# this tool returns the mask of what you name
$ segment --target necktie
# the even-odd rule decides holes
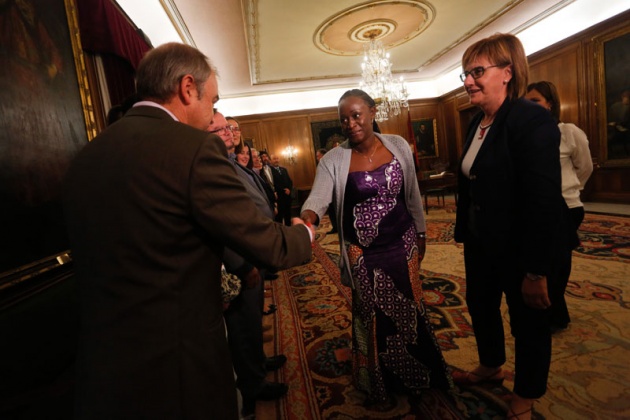
[[[271,186],[274,186],[273,178],[270,167],[267,164],[264,168],[264,172],[266,177],[268,181]]]

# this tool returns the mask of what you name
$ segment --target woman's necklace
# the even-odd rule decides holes
[[[364,157],[364,158],[368,159],[369,162],[372,163],[372,159],[373,157],[380,145],[380,142],[377,141],[376,145],[372,153],[368,156],[363,153],[359,152],[358,150],[353,148],[352,150],[357,153]]]
[[[483,139],[485,135],[487,129],[493,124],[493,120],[492,120],[486,125],[485,126],[480,123],[479,127],[480,131],[478,139]]]

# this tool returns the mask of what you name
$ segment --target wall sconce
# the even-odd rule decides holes
[[[284,149],[281,153],[285,159],[289,162],[290,165],[294,165],[296,163],[297,159],[298,149],[290,145]]]

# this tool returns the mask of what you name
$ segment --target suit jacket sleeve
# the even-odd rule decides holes
[[[196,221],[209,235],[209,242],[222,244],[235,250],[247,261],[260,267],[268,267],[274,269],[282,269],[301,264],[309,259],[311,255],[310,237],[306,226],[296,226],[288,227],[277,224],[262,214],[248,195],[231,162],[227,159],[224,145],[213,135],[210,140],[203,143],[198,151],[190,173],[189,192],[191,212]]]
[[[241,256],[230,248],[225,248],[222,260],[225,266],[227,272],[235,275],[242,279],[245,279],[245,276],[255,267],[249,263]]]
[[[283,177],[284,175],[286,181],[285,181],[288,189],[291,190],[293,189],[293,183],[291,178],[286,168],[282,168],[283,173]]]
[[[527,103],[527,108],[517,107],[518,112],[513,112],[508,116],[506,126],[514,141],[512,151],[519,206],[522,210],[520,222],[521,244],[521,263],[525,271],[540,274],[549,274],[554,263],[553,256],[558,245],[559,235],[559,227],[562,221],[562,210],[564,203],[561,193],[560,159],[559,154],[560,132],[556,124],[547,112],[540,112],[540,107],[533,107]]]

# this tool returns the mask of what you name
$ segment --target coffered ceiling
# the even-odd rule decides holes
[[[253,105],[251,113],[309,107],[306,103],[312,97],[321,98],[329,94],[338,99],[338,92],[357,86],[360,79],[363,45],[372,36],[379,38],[390,52],[393,73],[402,75],[410,86],[411,98],[437,96],[460,86],[456,75],[460,70],[460,60],[465,48],[475,41],[497,32],[511,32],[521,37],[529,54],[629,8],[629,0],[381,0],[362,2],[350,0],[156,0],[156,7],[148,6],[149,0],[117,0],[137,25],[146,32],[155,46],[171,40],[193,44],[207,55],[219,70],[221,107],[237,106],[241,112],[231,112],[238,115],[249,112],[243,108]],[[169,17],[166,25],[157,21],[150,11],[160,11],[163,15],[165,8]],[[561,17],[560,23],[544,26],[550,17]],[[179,32],[171,35],[164,29],[172,23]],[[285,100],[296,101],[293,105],[277,106]],[[336,99],[325,103],[332,107]]]

